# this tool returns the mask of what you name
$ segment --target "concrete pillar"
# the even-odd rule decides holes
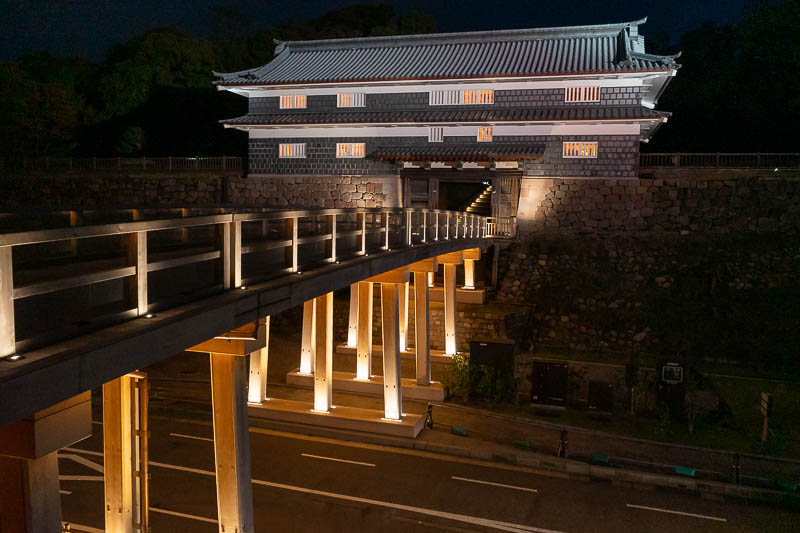
[[[302,336],[301,344],[300,373],[310,375],[314,372],[315,358],[315,312],[316,308],[314,299],[304,302],[303,313]]]
[[[223,533],[250,533],[254,532],[247,404],[246,388],[247,380],[247,360],[244,356],[219,353],[210,353],[215,458],[219,531]]]
[[[444,266],[444,305],[445,337],[445,355],[455,355],[457,352],[457,326],[456,295],[456,264],[446,263]]]
[[[250,354],[249,370],[248,403],[261,404],[268,399],[266,394],[267,386],[268,356],[270,316],[266,317],[266,345],[261,349]]]
[[[137,488],[133,429],[136,416],[132,393],[133,378],[127,376],[123,376],[104,384],[102,388],[103,406],[104,493],[105,530],[110,533],[133,533],[136,514],[134,508],[137,503]]]
[[[409,283],[407,282],[398,287],[399,305],[399,347],[401,352],[407,351],[408,341],[408,318],[409,300],[408,296],[409,290]]]
[[[358,282],[358,319],[357,342],[357,364],[356,379],[361,380],[369,380],[372,374],[371,368],[372,350],[373,299],[373,284],[369,282]]]
[[[316,360],[314,374],[314,411],[329,412],[332,404],[332,364],[333,342],[333,293],[331,292],[315,299],[315,323],[316,327],[315,334],[315,356]]]
[[[402,415],[401,367],[400,362],[399,327],[399,305],[398,291],[404,284],[381,282],[382,343],[384,383],[384,400],[385,418],[391,420],[400,420]]]
[[[414,272],[415,310],[415,336],[416,358],[416,374],[417,384],[426,386],[431,384],[431,369],[429,323],[429,289],[427,283],[427,273],[423,272]]]
[[[357,345],[358,315],[358,284],[352,284],[350,287],[350,297],[349,318],[348,327],[347,346],[354,347]]]
[[[475,260],[465,258],[464,261],[465,283],[462,289],[471,290],[475,290]]]
[[[39,533],[58,533],[62,532],[61,521],[61,506],[59,488],[57,451],[36,459],[25,459],[13,457],[0,456],[0,520],[0,532]]]
[[[433,288],[435,285],[435,279],[434,281],[435,272],[430,272],[427,274],[428,286],[429,288]]]

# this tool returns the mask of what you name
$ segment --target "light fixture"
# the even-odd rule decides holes
[[[144,315],[143,318],[150,319],[157,317],[155,316],[157,315],[150,313],[148,313]]]
[[[302,273],[302,271],[297,271],[296,273],[297,275],[301,275]]]
[[[240,288],[239,286],[240,290],[246,290],[247,288],[247,286],[240,286]]]
[[[16,362],[21,360],[24,359],[24,356],[19,354],[11,354],[0,359],[1,360],[3,361]]]

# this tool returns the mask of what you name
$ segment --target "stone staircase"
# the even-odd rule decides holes
[[[476,197],[470,205],[466,207],[466,212],[477,215],[486,216],[491,216],[491,201],[492,187],[490,184],[481,194]]]

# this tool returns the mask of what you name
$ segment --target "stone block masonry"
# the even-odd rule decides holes
[[[800,230],[800,181],[767,177],[754,177],[742,179],[637,179],[627,180],[605,179],[596,180],[566,179],[522,179],[518,224],[521,232],[585,232],[589,231],[622,232],[684,233],[692,232],[728,233],[742,231],[777,231],[796,235]]]

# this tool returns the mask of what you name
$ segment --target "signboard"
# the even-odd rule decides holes
[[[666,363],[662,366],[661,379],[662,381],[669,384],[678,384],[683,382],[683,368],[677,363]]]

